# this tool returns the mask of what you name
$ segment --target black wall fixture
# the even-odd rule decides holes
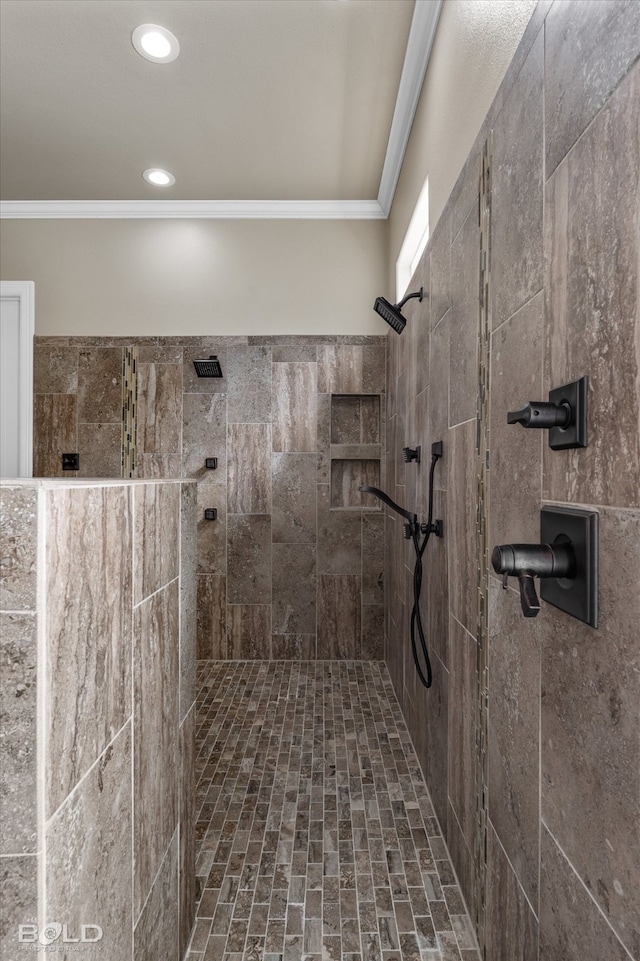
[[[534,581],[535,576],[541,579],[540,592],[542,599],[593,627],[597,627],[598,605],[598,512],[550,506],[541,509],[540,543],[497,545],[492,552],[492,564],[495,571],[503,576],[503,587],[507,587],[509,576],[517,576],[523,613],[525,617],[535,617],[541,611]]]
[[[420,464],[421,456],[421,447],[412,448],[407,446],[402,448],[404,462],[409,463],[415,461]]]
[[[75,471],[79,470],[79,453],[62,453],[62,467],[63,471]]]
[[[584,377],[549,391],[549,402],[530,401],[519,410],[507,413],[507,423],[512,424],[518,423],[526,428],[549,429],[549,447],[556,450],[583,448],[587,446],[587,405],[588,377]]]

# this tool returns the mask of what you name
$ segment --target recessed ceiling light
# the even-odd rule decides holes
[[[167,63],[176,59],[180,51],[178,39],[167,29],[158,25],[150,24],[144,24],[136,27],[132,34],[132,42],[134,47],[139,54],[151,62]]]
[[[175,177],[169,172],[160,168],[148,168],[142,174],[143,178],[149,183],[156,186],[170,186],[175,184]]]

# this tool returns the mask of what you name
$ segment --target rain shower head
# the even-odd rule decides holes
[[[223,376],[220,363],[216,355],[212,355],[207,359],[198,359],[193,361],[195,370],[198,377],[213,378],[220,378]]]
[[[413,298],[418,298],[421,302],[423,298],[423,287],[418,291],[407,295],[402,301],[395,305],[392,304],[383,297],[377,297],[374,305],[374,309],[398,334],[402,333],[407,321],[401,313],[402,308],[407,301]]]

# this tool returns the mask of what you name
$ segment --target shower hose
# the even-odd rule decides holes
[[[413,576],[413,606],[411,614],[410,628],[413,659],[419,679],[426,688],[431,687],[433,678],[430,658],[423,627],[420,609],[420,600],[423,570],[422,565],[422,558],[431,534],[436,532],[440,533],[438,521],[433,525],[433,482],[435,466],[441,454],[433,452],[432,456],[429,475],[428,510],[427,524],[422,528],[416,521],[405,525],[405,536],[410,535],[414,546],[416,557]],[[419,640],[426,672],[420,664],[416,639],[416,630]],[[424,536],[420,544],[420,533],[424,529]]]
[[[386,493],[375,487],[363,485],[357,489],[364,493],[370,493],[382,500],[386,505],[406,519],[404,526],[404,537],[413,541],[416,557],[413,576],[413,605],[410,624],[411,643],[414,662],[418,676],[423,685],[428,689],[432,684],[432,669],[420,611],[420,598],[422,583],[422,558],[431,533],[442,536],[442,521],[433,522],[433,482],[435,466],[443,451],[442,441],[432,443],[432,456],[429,475],[428,502],[428,516],[426,524],[419,524],[415,513],[407,511],[392,500]],[[419,641],[425,668],[420,663],[416,633]],[[420,534],[424,535],[421,543]]]

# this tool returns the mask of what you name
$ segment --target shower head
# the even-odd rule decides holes
[[[404,509],[396,503],[383,491],[375,487],[366,485],[357,487],[360,492],[372,494],[380,499],[389,507],[410,522],[415,524],[417,521],[417,515]]]
[[[220,378],[223,376],[220,363],[216,355],[212,355],[207,359],[202,359],[194,360],[193,362],[196,373],[198,377],[213,378]]]
[[[423,298],[423,288],[421,287],[419,291],[409,294],[397,304],[393,305],[383,297],[377,297],[374,305],[374,309],[398,334],[402,333],[407,321],[401,313],[402,308],[407,301],[413,298],[419,298],[420,303]]]

